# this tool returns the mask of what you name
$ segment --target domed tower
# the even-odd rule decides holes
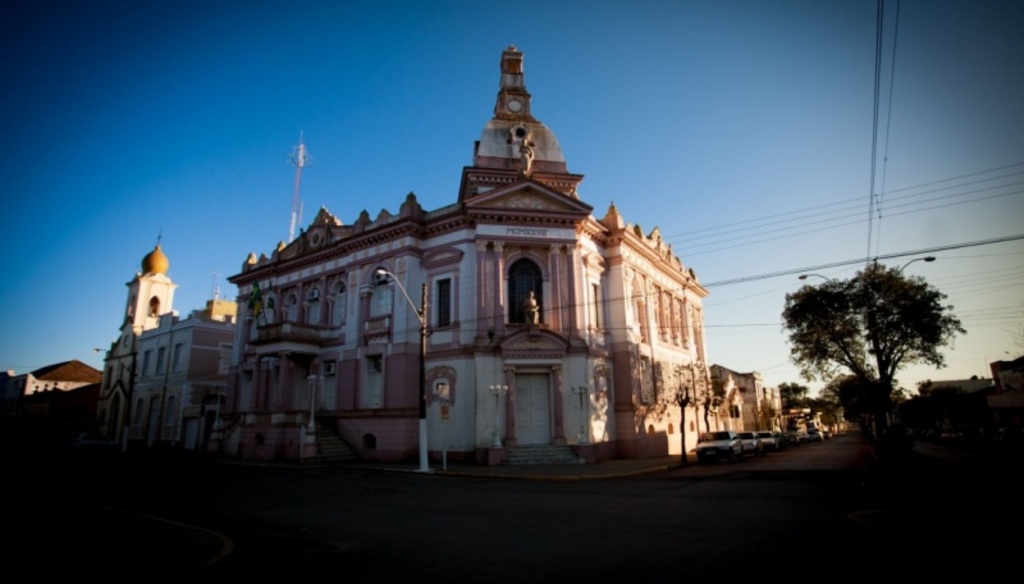
[[[576,198],[576,189],[583,177],[569,173],[561,147],[554,133],[532,115],[531,95],[526,88],[523,67],[523,54],[513,44],[502,52],[500,67],[500,83],[492,119],[486,123],[480,140],[475,143],[473,166],[464,169],[459,201],[464,201],[498,187],[524,180],[532,180]]]
[[[135,278],[126,284],[129,290],[125,314],[125,334],[131,333],[138,334],[145,330],[157,327],[161,315],[172,311],[173,294],[176,286],[167,275],[170,263],[158,242],[154,249],[143,257],[141,264],[141,271],[137,272]]]

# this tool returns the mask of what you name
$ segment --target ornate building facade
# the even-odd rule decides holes
[[[710,385],[706,363],[702,304],[707,292],[655,230],[647,234],[625,221],[612,203],[599,219],[578,192],[584,176],[570,173],[555,133],[533,116],[524,77],[522,52],[511,46],[501,54],[499,89],[492,118],[485,124],[453,204],[427,212],[410,193],[395,214],[383,210],[373,219],[365,210],[348,226],[324,207],[291,244],[280,244],[270,256],[252,254],[230,281],[238,286],[240,314],[218,448],[229,455],[261,459],[315,459],[327,437],[340,438],[363,459],[410,460],[425,434],[429,456],[496,464],[525,446],[563,447],[584,460],[665,455],[697,441],[694,421],[682,427],[676,394]]]

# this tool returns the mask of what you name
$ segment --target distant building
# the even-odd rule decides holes
[[[205,450],[225,391],[235,325],[236,303],[220,300],[210,300],[205,309],[193,311],[188,318],[182,319],[172,313],[162,315],[157,327],[145,331],[137,338],[138,365],[133,394],[133,409],[128,436],[129,444],[143,444],[147,447],[179,447],[189,450]]]
[[[976,394],[980,392],[984,394],[990,393],[996,386],[992,379],[974,377],[967,379],[931,381],[931,391],[942,389],[952,389],[959,390],[967,394]]]
[[[715,416],[721,418],[723,422],[722,428],[743,431],[771,430],[779,432],[782,428],[782,410],[781,397],[777,389],[764,387],[761,375],[757,372],[740,373],[716,364],[711,367],[712,378],[719,380],[725,393],[723,401]]]
[[[262,459],[319,459],[324,440],[340,438],[365,459],[404,460],[414,458],[419,446],[418,424],[424,415],[429,457],[496,463],[531,445],[591,461],[616,457],[647,457],[681,452],[680,432],[691,447],[697,432],[692,416],[684,425],[672,396],[695,377],[707,381],[702,299],[708,294],[654,227],[649,233],[625,221],[614,204],[599,218],[578,192],[584,176],[570,173],[555,134],[532,115],[531,96],[525,88],[522,53],[510,46],[501,56],[499,89],[492,116],[474,147],[472,165],[464,168],[457,198],[450,204],[427,212],[410,192],[396,213],[364,211],[348,226],[324,207],[292,243],[280,243],[270,256],[252,254],[231,282],[237,285],[243,310],[234,343],[233,365],[224,412],[221,450],[233,456]],[[428,334],[421,371],[421,309]],[[425,399],[420,400],[422,370]]]
[[[204,309],[193,311],[187,319],[180,319],[173,307],[173,296],[177,285],[168,277],[169,261],[159,245],[141,261],[141,269],[127,285],[128,293],[120,334],[106,353],[96,421],[103,436],[127,446],[174,446],[205,449],[225,386],[237,308],[236,302],[213,298]]]
[[[990,364],[993,377],[994,391],[987,396],[987,403],[992,412],[995,424],[998,428],[1002,428],[1007,437],[1018,442],[1024,442],[1024,379],[1024,356],[1011,361],[997,361]]]
[[[20,403],[21,392],[16,390],[11,380],[16,376],[14,369],[13,370],[0,371],[0,419],[12,416],[17,412],[19,401]]]
[[[4,390],[3,407],[3,416],[31,424],[36,432],[46,432],[52,439],[78,431],[92,430],[97,408],[98,387],[103,375],[100,371],[78,360],[70,360],[46,366],[22,375],[14,375],[12,371],[8,371]]]

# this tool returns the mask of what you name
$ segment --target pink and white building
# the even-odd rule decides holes
[[[452,204],[426,211],[410,193],[394,213],[383,211],[373,219],[366,211],[348,225],[324,207],[294,241],[266,255],[252,254],[230,281],[239,287],[239,318],[218,447],[224,454],[255,459],[316,459],[326,440],[341,438],[361,459],[414,460],[419,447],[421,410],[425,420],[429,458],[497,464],[525,446],[561,447],[590,462],[617,457],[647,457],[681,452],[681,434],[691,448],[698,432],[692,412],[683,425],[674,395],[692,385],[708,386],[702,304],[707,292],[662,239],[657,227],[648,233],[625,221],[613,203],[597,217],[580,192],[583,175],[570,173],[555,133],[533,116],[523,73],[523,54],[511,46],[500,55],[500,85],[492,118],[486,122]],[[420,311],[425,303],[426,357],[422,362]]]

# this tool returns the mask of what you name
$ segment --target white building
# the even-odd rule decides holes
[[[497,463],[527,446],[545,446],[593,461],[616,457],[647,457],[681,452],[680,431],[692,447],[697,437],[693,416],[682,429],[674,394],[690,386],[708,387],[702,303],[707,292],[654,229],[648,233],[625,221],[613,204],[598,218],[578,190],[584,176],[570,172],[554,132],[534,117],[524,79],[522,53],[511,46],[501,54],[499,89],[492,119],[486,122],[453,204],[427,212],[410,193],[395,214],[382,210],[374,219],[364,210],[350,226],[324,208],[292,244],[279,244],[271,256],[252,254],[231,281],[238,286],[244,311],[234,342],[234,361],[223,418],[222,451],[235,456],[268,459],[314,459],[325,436],[338,435],[363,458],[389,460],[414,459],[424,433],[429,456]],[[420,310],[424,308],[427,337],[423,362]]]
[[[143,443],[148,447],[179,447],[189,450],[206,450],[225,389],[235,325],[236,303],[215,299],[208,302],[206,309],[193,311],[187,319],[181,319],[174,313],[162,315],[158,326],[142,333],[137,339],[138,367],[133,396],[133,413],[129,429],[129,441]]]
[[[782,411],[781,396],[776,388],[765,387],[759,372],[740,373],[716,364],[711,366],[711,377],[719,382],[723,390],[723,399],[715,415],[723,421],[722,428],[740,431],[756,431],[761,430],[782,431]]]
[[[112,344],[106,355],[97,414],[97,421],[102,434],[127,446],[175,446],[190,449],[205,449],[224,393],[234,331],[237,306],[233,301],[214,299],[208,302],[205,309],[194,311],[183,320],[172,307],[175,285],[168,276],[169,262],[159,245],[141,261],[141,270],[128,284],[128,295],[120,336]]]

